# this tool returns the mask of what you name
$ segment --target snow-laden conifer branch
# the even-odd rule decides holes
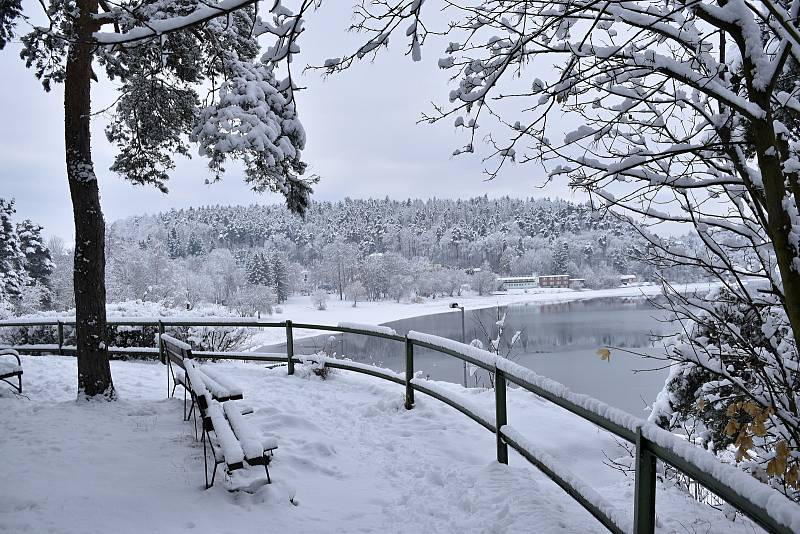
[[[259,0],[222,0],[215,5],[205,4],[186,15],[172,17],[160,19],[155,18],[141,21],[142,25],[120,33],[116,32],[93,32],[93,39],[97,44],[106,45],[119,45],[131,43],[187,29],[191,27],[203,24],[213,19],[227,15],[254,3]],[[117,20],[113,13],[106,13],[95,18],[107,24]]]

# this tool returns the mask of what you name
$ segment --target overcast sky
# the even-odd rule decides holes
[[[365,63],[335,77],[324,79],[316,72],[308,72],[298,82],[309,88],[298,96],[300,118],[309,137],[304,156],[312,172],[322,177],[312,198],[319,200],[372,197],[465,198],[478,195],[545,196],[577,199],[564,187],[552,183],[546,190],[537,189],[544,171],[536,165],[512,167],[493,182],[486,182],[479,156],[452,158],[449,154],[463,142],[450,123],[433,126],[416,124],[422,112],[431,110],[431,101],[445,103],[449,89],[446,76],[435,64],[442,53],[441,43],[434,43],[423,50],[423,62],[415,63],[403,54],[406,45],[397,41],[374,64]],[[45,234],[73,238],[71,209],[63,155],[63,94],[60,85],[47,94],[18,56],[18,45],[0,52],[0,100],[6,104],[0,129],[0,197],[16,198],[18,218],[29,218],[45,226]],[[93,122],[93,150],[106,220],[110,222],[127,216],[195,205],[268,203],[283,202],[276,194],[255,194],[247,188],[238,169],[231,166],[222,183],[203,185],[208,175],[203,158],[179,159],[169,184],[170,192],[167,196],[154,189],[132,186],[108,170],[115,152],[103,134],[105,119],[99,115]],[[342,55],[358,37],[345,32],[350,16],[349,3],[331,2],[321,11],[311,15],[301,44],[303,65]],[[102,109],[114,100],[114,85],[107,82],[93,85],[93,109]]]

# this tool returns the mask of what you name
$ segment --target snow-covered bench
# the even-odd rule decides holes
[[[9,349],[0,349],[0,380],[12,386],[18,393],[22,394],[22,376],[23,372],[19,355],[15,350]],[[16,362],[15,364],[9,357],[10,356],[16,358]],[[11,380],[16,378],[18,384],[14,384]]]
[[[187,385],[199,411],[202,424],[202,438],[204,453],[204,462],[206,482],[206,488],[211,487],[214,482],[218,465],[223,464],[229,473],[242,468],[246,465],[253,466],[264,465],[268,484],[271,481],[268,467],[277,444],[275,438],[265,438],[246,420],[241,406],[234,400],[221,401],[216,400],[206,386],[205,381],[200,375],[199,367],[192,359],[184,359],[183,363],[187,378]],[[213,471],[209,482],[207,450],[210,447],[214,461]]]
[[[172,378],[173,386],[169,397],[173,396],[178,385],[184,387],[184,420],[188,420],[193,412],[195,400],[193,395],[186,396],[189,390],[185,362],[192,359],[192,350],[190,345],[164,333],[160,338],[165,357],[163,362],[168,368],[168,379]],[[243,399],[243,392],[240,387],[209,366],[201,366],[194,364],[197,369],[196,379],[201,380],[211,395],[213,400],[224,402],[230,400]],[[192,402],[187,412],[187,403],[190,396]]]

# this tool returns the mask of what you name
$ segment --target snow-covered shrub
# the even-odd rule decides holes
[[[684,431],[694,441],[723,457],[739,463],[760,479],[768,481],[794,498],[800,498],[800,416],[797,405],[800,388],[799,358],[796,344],[783,309],[777,305],[755,305],[727,290],[716,290],[703,299],[704,309],[690,311],[680,310],[677,315],[690,327],[685,333],[667,340],[669,358],[673,361],[664,387],[653,406],[650,419],[665,428]],[[698,306],[700,301],[690,300],[689,304]]]
[[[587,269],[584,273],[584,277],[586,286],[592,289],[601,289],[618,287],[620,284],[620,275],[606,266],[600,266],[595,269]]]
[[[270,287],[262,285],[251,285],[238,288],[231,299],[231,306],[235,308],[242,316],[260,316],[261,314],[272,315],[273,311],[273,305],[276,301],[276,295],[274,289]]]
[[[346,287],[344,292],[348,300],[353,300],[353,307],[357,307],[357,302],[362,300],[366,298],[367,294],[366,290],[363,285],[360,281],[355,281]]]
[[[329,296],[327,292],[321,289],[315,291],[311,297],[312,302],[316,308],[316,309],[321,311],[327,309],[327,301],[329,300]]]
[[[485,295],[490,294],[497,289],[497,275],[490,270],[487,264],[484,264],[482,270],[474,275],[470,285],[477,291],[479,295]]]

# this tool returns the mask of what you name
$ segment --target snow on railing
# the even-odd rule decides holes
[[[351,322],[339,322],[337,326],[348,329],[359,330],[392,336],[397,335],[395,330],[387,326],[376,325]]]

